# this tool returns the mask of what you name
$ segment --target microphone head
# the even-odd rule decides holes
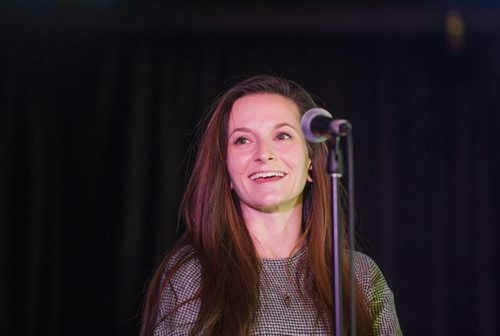
[[[314,133],[311,126],[313,119],[319,117],[325,117],[331,119],[333,118],[331,114],[326,110],[321,108],[312,108],[303,115],[301,119],[301,127],[305,137],[309,142],[318,143],[325,142],[328,138],[325,136]]]

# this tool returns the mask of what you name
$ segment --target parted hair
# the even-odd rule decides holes
[[[159,322],[159,309],[161,294],[176,271],[185,263],[196,257],[201,267],[201,281],[199,294],[192,300],[200,300],[200,309],[197,321],[192,330],[192,335],[248,335],[255,320],[255,314],[258,309],[259,275],[259,258],[242,216],[237,195],[231,190],[228,170],[226,164],[229,114],[235,101],[241,97],[253,94],[276,94],[292,100],[297,105],[301,115],[317,105],[309,93],[296,83],[280,77],[265,75],[258,75],[237,83],[217,98],[205,121],[204,130],[199,139],[196,157],[181,203],[180,215],[185,226],[185,231],[174,247],[163,259],[150,281],[145,298],[141,329],[141,336],[151,336]],[[306,244],[307,255],[299,270],[308,280],[303,295],[311,296],[317,309],[318,318],[324,319],[332,327],[333,299],[331,282],[332,274],[332,252],[330,214],[331,201],[330,180],[326,173],[327,149],[325,144],[307,144],[312,164],[312,183],[307,183],[303,193],[302,230],[301,244]],[[371,335],[371,319],[364,295],[356,283],[356,322],[358,335]],[[349,281],[348,255],[344,249],[342,270],[344,287],[347,294]],[[349,326],[349,312],[346,308],[344,315],[346,333]],[[173,255],[178,255],[180,251],[184,251],[182,256],[171,263]],[[344,295],[344,304],[349,304],[350,295]]]

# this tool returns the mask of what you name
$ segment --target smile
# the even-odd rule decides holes
[[[281,178],[285,176],[286,174],[282,172],[276,171],[269,171],[267,172],[258,172],[251,175],[249,177],[252,181],[263,180]]]

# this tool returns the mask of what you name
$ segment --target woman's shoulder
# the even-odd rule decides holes
[[[166,257],[166,262],[162,271],[161,288],[160,308],[161,316],[173,311],[177,306],[186,304],[194,299],[199,293],[201,278],[201,269],[199,261],[194,250],[191,246],[175,247]]]
[[[162,272],[162,291],[158,305],[157,326],[155,330],[155,335],[187,335],[194,324],[198,315],[200,304],[198,298],[201,280],[201,269],[199,260],[196,256],[195,249],[191,246],[186,246],[182,247],[177,247],[167,255]]]
[[[402,333],[400,328],[395,306],[394,297],[381,270],[372,258],[360,252],[354,252],[353,257],[353,264],[356,276],[362,290],[368,302],[370,312],[373,318],[374,329],[378,335],[401,335]]]
[[[165,267],[163,271],[163,275],[170,285],[177,289],[198,287],[201,276],[201,266],[194,247],[190,245],[184,245],[186,246],[179,247],[175,249],[168,255],[168,259]]]
[[[373,259],[367,255],[356,250],[353,254],[353,265],[355,272],[356,276],[358,277],[358,281],[364,282],[369,281],[376,280],[382,275],[381,271],[379,267]]]
[[[362,289],[366,295],[370,298],[376,295],[380,291],[390,291],[384,276],[380,268],[372,258],[365,254],[356,250],[353,254],[353,265],[354,269],[357,279],[360,284]]]

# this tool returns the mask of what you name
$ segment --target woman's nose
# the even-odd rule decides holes
[[[258,161],[267,161],[275,159],[275,154],[273,149],[272,144],[269,143],[265,141],[260,141],[257,146],[255,156],[255,160]]]

